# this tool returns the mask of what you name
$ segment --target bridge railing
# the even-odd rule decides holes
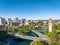
[[[35,30],[30,30],[39,36],[42,37],[49,39],[50,39],[48,36],[44,35],[39,32]]]

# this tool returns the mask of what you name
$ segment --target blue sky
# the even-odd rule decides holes
[[[0,0],[0,16],[6,18],[12,18],[16,17],[20,18],[33,19],[49,19],[50,17],[54,19],[60,19],[60,1],[58,0]]]

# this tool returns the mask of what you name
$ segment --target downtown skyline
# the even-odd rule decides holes
[[[49,19],[51,17],[53,19],[60,19],[60,2],[59,4],[60,1],[58,0],[7,0],[3,1],[5,0],[0,0],[0,16],[6,18],[15,18],[15,17],[29,19],[33,19],[37,20],[42,19]]]

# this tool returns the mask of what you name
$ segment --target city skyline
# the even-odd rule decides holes
[[[59,4],[60,1],[58,0],[7,0],[3,1],[5,0],[0,0],[0,16],[6,18],[13,18],[17,17],[21,19],[22,18],[29,19],[33,19],[37,20],[42,19],[49,19],[51,17],[53,19],[60,19],[60,2]]]

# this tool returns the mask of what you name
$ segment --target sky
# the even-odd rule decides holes
[[[9,18],[15,18],[16,17],[20,18],[33,19],[38,19],[36,20],[41,19],[49,19],[51,17],[53,19],[60,19],[60,0],[0,0],[0,17]]]

